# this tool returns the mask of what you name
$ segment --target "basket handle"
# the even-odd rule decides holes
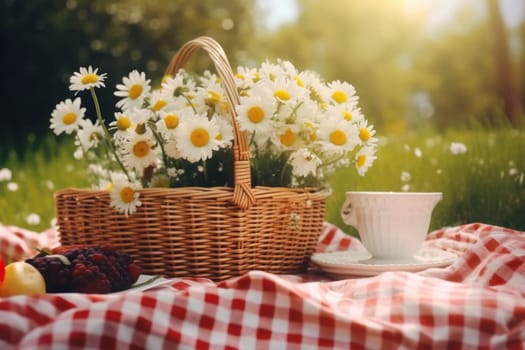
[[[255,197],[252,191],[251,182],[250,157],[246,131],[241,131],[237,121],[235,106],[239,104],[239,96],[235,82],[233,72],[225,52],[219,43],[212,38],[205,36],[201,36],[187,42],[180,48],[171,60],[165,72],[165,75],[175,75],[179,69],[183,67],[196,50],[200,48],[204,49],[208,54],[211,59],[220,78],[228,101],[230,105],[230,113],[232,121],[234,138],[233,143],[234,189],[232,201],[241,209],[248,209],[255,201]]]

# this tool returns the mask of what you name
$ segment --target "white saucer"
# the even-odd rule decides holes
[[[333,276],[339,278],[346,278],[354,276],[373,276],[388,271],[401,271],[416,272],[435,267],[444,267],[449,265],[455,261],[458,256],[454,253],[436,249],[423,249],[411,258],[400,260],[386,260],[373,258],[369,252],[363,251],[341,251],[326,253],[316,253],[312,256],[311,260],[323,270]]]

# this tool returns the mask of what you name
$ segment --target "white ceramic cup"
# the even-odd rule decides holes
[[[346,198],[341,210],[341,215],[345,223],[356,228],[363,244],[373,257],[377,259],[398,260],[409,259],[420,249],[428,231],[433,210],[442,197],[442,192],[345,192]]]

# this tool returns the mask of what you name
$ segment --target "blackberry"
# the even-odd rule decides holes
[[[58,252],[62,255],[51,255],[45,256],[41,254],[26,261],[40,270],[46,281],[47,292],[73,292],[102,294],[124,290],[136,282],[140,274],[140,268],[135,264],[130,256],[116,250],[111,244],[93,247],[74,247],[70,249],[62,247],[52,253]]]
[[[25,261],[37,268],[42,274],[45,280],[46,286],[46,292],[50,293],[54,293],[68,291],[70,290],[71,266],[65,263],[62,258],[60,258],[55,255],[47,255],[39,254],[39,255],[31,259]]]

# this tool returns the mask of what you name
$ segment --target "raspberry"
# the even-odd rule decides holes
[[[127,254],[120,252],[110,245],[105,245],[100,247],[64,247],[60,250],[54,250],[53,253],[59,252],[67,259],[61,259],[54,255],[45,256],[41,254],[26,261],[40,270],[46,281],[47,292],[73,292],[102,294],[124,290],[136,282],[140,274],[140,269]]]

